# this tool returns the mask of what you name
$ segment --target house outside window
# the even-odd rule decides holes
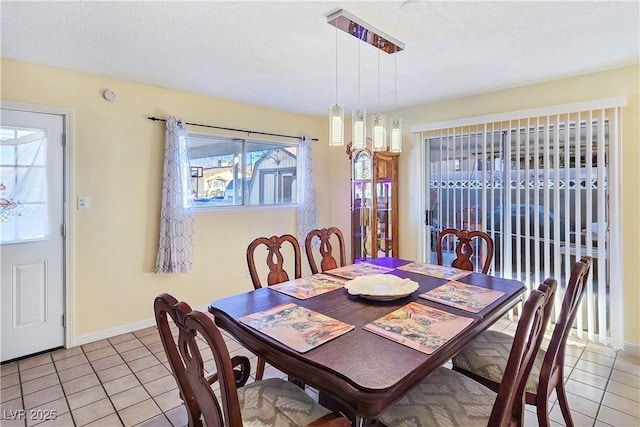
[[[189,134],[188,143],[191,168],[202,168],[202,176],[192,176],[194,207],[201,208],[236,206],[277,205],[296,204],[297,145],[293,144],[216,137],[204,135]]]

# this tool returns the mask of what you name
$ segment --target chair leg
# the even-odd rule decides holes
[[[261,357],[258,356],[257,361],[256,372],[255,377],[256,381],[258,381],[262,380],[264,374],[265,366],[265,360]]]
[[[548,397],[541,393],[537,395],[536,409],[539,427],[550,427]]]
[[[564,387],[563,381],[559,381],[556,387],[556,392],[561,411],[567,427],[574,427],[574,425],[568,404],[566,393]]]

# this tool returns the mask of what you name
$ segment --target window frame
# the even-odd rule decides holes
[[[233,204],[210,204],[198,205],[195,201],[197,196],[190,199],[196,214],[225,213],[239,211],[284,209],[288,210],[297,208],[295,189],[292,189],[292,202],[280,203],[269,203],[263,204],[263,190],[258,182],[254,182],[254,178],[258,181],[262,180],[262,171],[251,170],[251,178],[247,179],[246,174],[250,151],[246,148],[251,145],[264,145],[266,150],[281,148],[284,152],[289,147],[295,148],[295,154],[289,153],[295,160],[295,167],[272,168],[264,169],[272,172],[276,171],[275,176],[281,176],[277,171],[293,172],[293,180],[297,179],[298,167],[298,151],[299,144],[295,142],[272,141],[264,139],[258,139],[240,138],[203,133],[189,132],[187,138],[187,148],[191,155],[191,140],[196,139],[203,141],[210,139],[212,144],[218,142],[241,143],[240,148],[237,153],[230,153],[230,155],[239,154],[240,158],[239,164],[244,166],[239,177],[234,176],[230,182],[237,180],[243,183],[241,193],[241,203]],[[256,203],[250,203],[252,189],[254,185],[259,185]],[[189,168],[197,167],[192,160],[190,155]],[[256,162],[251,162],[252,166],[257,164],[265,157],[260,157]]]

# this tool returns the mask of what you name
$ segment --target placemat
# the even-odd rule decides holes
[[[362,328],[427,354],[431,354],[453,337],[457,335],[473,322],[472,318],[456,315],[414,302],[412,302],[364,326]]]
[[[304,353],[328,341],[338,337],[354,329],[354,325],[348,324],[292,303],[288,303],[270,309],[245,316],[238,319],[243,323],[275,339],[300,353]]]
[[[472,271],[463,270],[452,267],[448,267],[420,262],[414,262],[398,267],[399,270],[407,271],[424,275],[451,280],[458,279],[466,276],[472,274]]]
[[[331,270],[324,271],[327,273],[333,275],[342,277],[348,279],[352,279],[356,277],[369,275],[374,274],[382,274],[387,273],[395,269],[393,268],[380,266],[364,262],[354,264],[350,265],[341,267]]]
[[[505,294],[504,292],[488,289],[451,280],[447,283],[425,293],[418,295],[421,297],[433,301],[474,313],[478,313]]]
[[[332,291],[336,289],[344,287],[346,279],[329,275],[327,274],[319,273],[312,276],[292,280],[278,284],[269,286],[268,288],[302,300],[306,299]]]

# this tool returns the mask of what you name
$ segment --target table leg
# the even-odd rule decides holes
[[[355,416],[355,420],[353,422],[353,426],[358,427],[381,427],[382,425],[375,419],[369,419],[358,416]]]
[[[376,427],[381,425],[376,421],[378,420],[365,418],[357,415],[353,409],[335,397],[323,391],[319,391],[319,403],[332,411],[340,412],[349,419],[354,427]]]
[[[355,419],[355,423],[354,426],[357,427],[366,427],[369,425],[366,418],[362,418],[362,417],[356,415]]]

